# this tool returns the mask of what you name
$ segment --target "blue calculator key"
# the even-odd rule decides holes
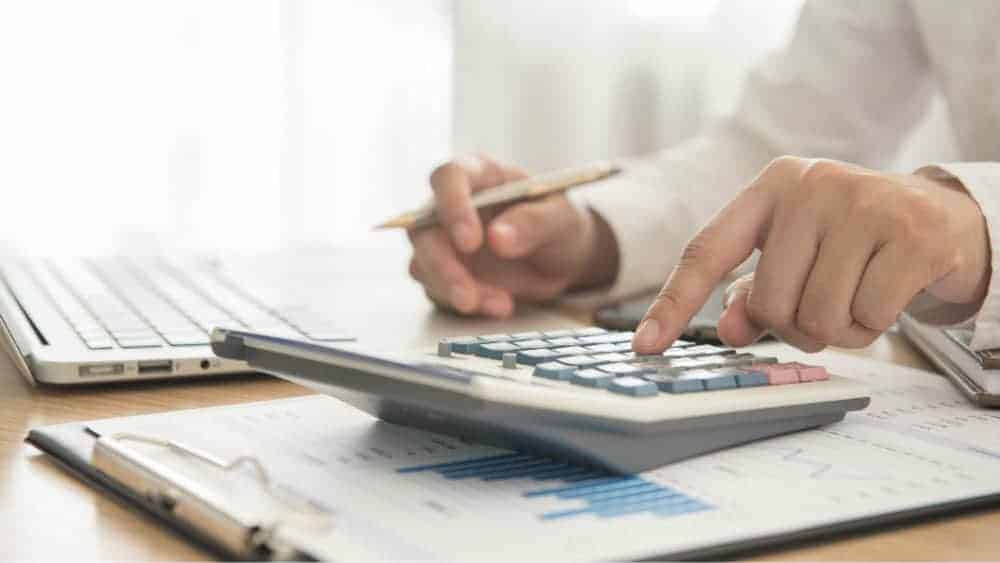
[[[533,349],[546,348],[550,348],[551,346],[548,342],[538,339],[530,339],[532,340],[516,341],[512,343],[522,350]]]
[[[703,381],[699,379],[692,379],[682,380],[675,376],[657,373],[644,373],[642,378],[655,384],[663,392],[674,394],[700,392],[705,390]]]
[[[509,342],[491,342],[493,343],[478,344],[476,351],[476,355],[487,358],[500,360],[505,352],[514,352],[518,351],[518,346]]]
[[[647,380],[632,376],[626,376],[612,380],[608,388],[612,392],[631,396],[640,397],[654,396],[658,393],[658,388],[656,384]]]
[[[766,373],[759,371],[742,371],[735,375],[737,383],[740,387],[752,387],[768,385],[768,379]]]
[[[602,388],[607,388],[610,382],[617,376],[592,368],[580,370],[575,371],[570,380],[571,383],[587,387]]]
[[[605,329],[597,327],[587,327],[573,330],[572,334],[576,336],[590,336],[608,333]]]
[[[571,336],[563,336],[565,337],[547,338],[546,337],[546,341],[553,347],[558,347],[573,346],[581,344],[578,339]]]
[[[474,354],[479,342],[476,338],[464,338],[462,339],[449,340],[452,352],[460,354]]]
[[[542,348],[544,349],[532,349],[520,351],[517,354],[517,362],[524,365],[535,365],[542,362],[556,359],[561,356],[551,350]]]
[[[511,341],[534,340],[542,338],[543,336],[541,332],[533,331],[529,332],[516,333],[509,336]]]
[[[575,356],[571,356],[560,358],[560,362],[570,365],[576,366],[580,368],[591,367],[602,364],[607,362],[588,355],[577,355]]]
[[[533,374],[534,376],[563,381],[569,380],[577,369],[576,367],[556,362],[547,362],[536,365]]]
[[[717,370],[697,369],[691,369],[678,376],[678,379],[684,380],[693,379],[701,379],[707,391],[736,388],[737,384],[735,376],[729,373],[721,372]]]

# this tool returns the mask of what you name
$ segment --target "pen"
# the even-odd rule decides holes
[[[587,166],[554,171],[507,183],[474,194],[471,199],[473,207],[477,209],[512,202],[539,197],[567,190],[574,187],[605,179],[619,172],[619,168],[613,164],[602,162]],[[433,202],[413,211],[407,212],[376,226],[375,229],[414,229],[428,227],[437,223],[437,216]]]

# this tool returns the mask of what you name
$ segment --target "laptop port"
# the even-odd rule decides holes
[[[148,361],[139,361],[137,364],[139,374],[164,373],[168,373],[172,372],[172,360],[150,360]]]

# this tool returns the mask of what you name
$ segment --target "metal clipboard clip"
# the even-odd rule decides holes
[[[158,511],[181,522],[218,543],[231,553],[249,559],[301,559],[309,557],[293,546],[284,544],[275,533],[280,527],[290,525],[305,526],[319,534],[333,528],[332,515],[326,510],[276,485],[259,459],[254,456],[240,456],[228,461],[177,442],[146,435],[121,432],[98,438],[94,448],[92,463],[98,469],[133,493],[152,503]],[[247,466],[264,494],[285,509],[280,517],[261,518],[235,514],[228,507],[230,498],[181,472],[128,447],[127,442],[141,443],[164,448],[183,457],[229,473]]]

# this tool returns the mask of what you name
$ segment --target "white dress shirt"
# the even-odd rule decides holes
[[[576,191],[579,201],[591,207],[609,223],[620,247],[620,270],[608,297],[615,298],[661,286],[692,234],[775,157],[786,154],[842,160],[874,168],[884,167],[905,137],[928,109],[935,88],[946,98],[963,163],[928,163],[928,171],[959,180],[979,204],[988,226],[994,272],[1000,272],[1000,46],[1000,2],[991,1],[815,0],[804,5],[793,39],[785,49],[770,57],[750,74],[736,112],[689,141],[663,152],[623,161],[624,173],[612,180]],[[973,322],[976,349],[1000,347],[1000,275],[993,275],[985,302],[979,310],[936,302],[924,294],[908,309],[923,320],[942,323]]]

